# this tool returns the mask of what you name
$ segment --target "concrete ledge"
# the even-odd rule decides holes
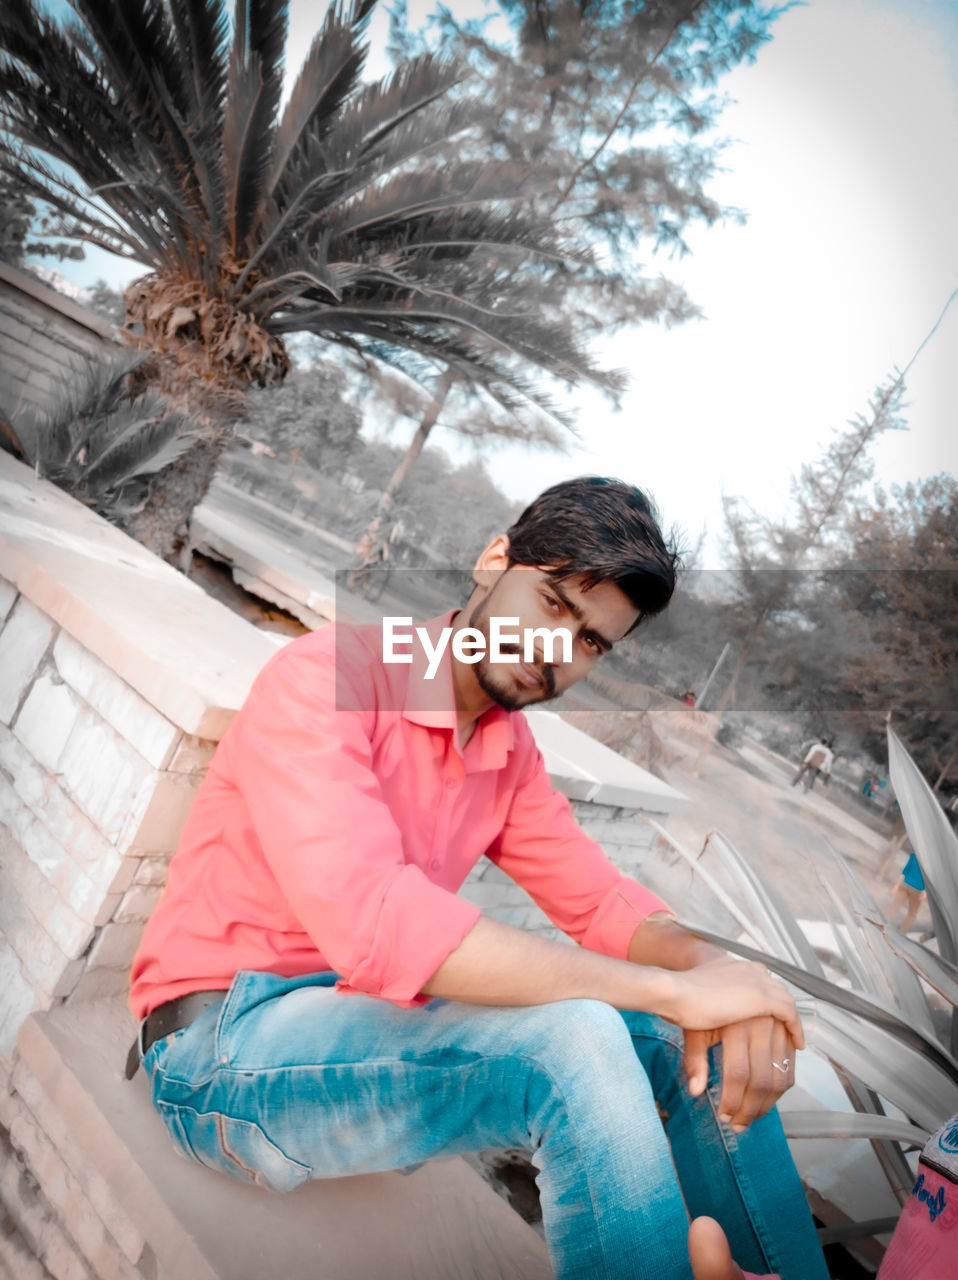
[[[553,785],[571,799],[629,809],[639,809],[658,814],[667,814],[683,809],[689,801],[682,793],[561,718],[558,713],[542,708],[529,708],[525,712]]]
[[[290,1280],[366,1280],[387,1276],[392,1280],[549,1280],[552,1274],[542,1240],[460,1159],[430,1163],[411,1174],[389,1173],[311,1183],[285,1196],[231,1182],[179,1157],[150,1104],[142,1072],[127,1083],[121,1071],[135,1027],[124,1002],[77,1002],[31,1017],[23,1027],[18,1044],[20,1060],[53,1105],[71,1139],[107,1182],[123,1214],[157,1259],[161,1280],[258,1280],[278,1274]]]
[[[254,677],[275,650],[274,643],[146,549],[7,454],[0,451],[0,574],[181,729],[202,739],[219,740],[246,695]]]

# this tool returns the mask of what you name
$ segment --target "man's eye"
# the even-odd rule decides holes
[[[558,600],[547,595],[543,595],[542,598],[545,603],[552,611],[557,613],[561,611],[561,606]]]

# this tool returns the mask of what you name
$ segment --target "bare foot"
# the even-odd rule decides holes
[[[707,1217],[699,1217],[691,1223],[688,1236],[689,1255],[695,1280],[763,1280],[745,1272],[732,1259],[725,1233],[716,1221]],[[776,1276],[766,1276],[764,1280],[779,1280]]]

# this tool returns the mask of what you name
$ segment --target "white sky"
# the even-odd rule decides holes
[[[550,482],[586,471],[619,475],[652,491],[666,524],[678,523],[693,543],[702,529],[721,531],[721,493],[742,494],[762,513],[777,514],[787,498],[789,476],[816,454],[830,432],[858,412],[893,367],[906,365],[958,283],[958,20],[957,0],[812,0],[782,15],[754,65],[738,69],[721,85],[736,101],[722,117],[720,134],[734,139],[711,194],[748,212],[747,224],[698,229],[689,237],[694,253],[684,260],[648,263],[649,273],[681,279],[706,318],[669,330],[649,325],[609,341],[606,362],[629,370],[633,381],[617,414],[598,396],[581,396],[581,448],[563,458],[502,448],[485,453],[496,481],[514,498],[529,498]],[[958,468],[958,300],[908,377],[909,431],[881,441],[875,451],[878,482],[888,485]],[[83,284],[103,275],[118,285],[132,273],[103,254],[63,272]],[[292,42],[307,42],[319,7],[308,0],[292,0]],[[718,564],[716,546],[707,543],[704,564]],[[435,441],[452,450],[455,438],[440,430]],[[482,0],[449,0],[453,8],[475,5]]]

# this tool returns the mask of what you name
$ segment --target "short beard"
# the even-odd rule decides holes
[[[518,688],[508,691],[499,687],[493,677],[493,665],[488,656],[490,637],[485,621],[490,614],[488,607],[494,591],[475,607],[469,619],[468,625],[480,631],[486,642],[486,652],[474,666],[475,677],[481,689],[492,702],[506,711],[516,711],[524,707],[551,700],[557,697],[554,672],[549,664],[537,669],[544,685],[540,690]],[[510,649],[500,646],[501,652],[508,653]],[[514,651],[518,657],[520,651],[517,646]],[[508,670],[508,664],[494,664],[504,666]]]

